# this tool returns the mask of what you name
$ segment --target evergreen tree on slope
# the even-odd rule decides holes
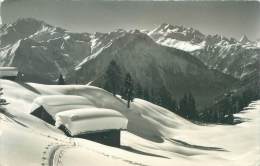
[[[117,95],[115,94],[120,92],[121,82],[121,73],[120,68],[116,63],[114,60],[112,60],[109,65],[106,72],[105,78],[105,82],[104,89],[105,89],[110,92],[115,96],[115,95]]]

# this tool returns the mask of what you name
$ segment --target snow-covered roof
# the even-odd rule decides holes
[[[15,67],[0,67],[0,79],[1,77],[10,76],[17,76],[18,72],[17,68]]]
[[[73,109],[77,109],[81,108],[92,107],[90,106],[92,103],[90,101],[83,97],[74,95],[49,95],[47,96],[43,96],[37,97],[34,101],[32,105],[31,112],[42,106],[50,115],[54,118],[56,114],[62,111],[65,111]]]
[[[111,109],[97,108],[88,108],[84,109],[77,109],[61,112],[55,115],[56,122],[55,126],[59,127],[60,125],[64,125],[68,130],[72,136],[81,134],[82,133],[94,132],[99,131],[109,130],[120,129],[127,129],[127,125],[128,121],[122,114],[116,111]]]

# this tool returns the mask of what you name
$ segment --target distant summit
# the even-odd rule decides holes
[[[186,51],[193,51],[199,49],[203,46],[203,41],[205,37],[201,32],[192,28],[186,28],[183,26],[173,25],[165,23],[163,23],[158,27],[148,33],[149,36],[154,39],[157,43],[170,47],[172,47]]]
[[[211,45],[217,45],[226,46],[234,44],[253,44],[245,35],[238,41],[234,38],[231,37],[230,39],[222,35],[207,35],[200,32],[200,31],[193,28],[176,25],[166,24],[168,23],[164,23],[159,26],[153,30],[146,32],[150,37],[158,43],[169,47],[173,47],[179,49],[190,52],[197,50],[199,50]]]
[[[253,70],[249,67],[256,63],[257,58],[260,58],[259,53],[260,41],[250,41],[245,34],[239,41],[234,38],[228,38],[222,35],[206,35],[195,29],[191,28],[187,28],[183,26],[173,25],[164,23],[159,26],[153,30],[146,32],[156,43],[169,47],[177,48],[178,49],[189,52],[203,62],[208,66],[219,70],[227,74],[229,74],[237,78],[241,78],[249,74]]]
[[[246,35],[243,35],[239,41],[239,42],[243,44],[247,44],[251,42]]]
[[[10,24],[4,24],[0,29],[1,50],[0,53],[0,66],[16,66],[24,75],[24,80],[45,83],[54,82],[60,73],[66,74],[87,56],[91,53],[90,38],[90,34],[84,33],[75,33],[69,32],[64,29],[50,25],[42,21],[31,18],[22,18],[24,19],[19,19],[15,22]]]

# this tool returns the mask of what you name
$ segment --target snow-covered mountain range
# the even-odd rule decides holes
[[[186,51],[190,52],[193,55],[198,58],[207,65],[211,67],[240,79],[254,71],[251,66],[256,65],[260,60],[260,52],[259,41],[250,41],[244,34],[239,41],[233,38],[227,39],[229,38],[219,35],[206,35],[192,28],[186,28],[182,26],[175,26],[168,24],[163,24],[156,29],[147,32],[150,37],[154,39],[158,43],[170,47],[172,47]]]
[[[154,30],[150,31],[146,31],[132,30],[128,31],[121,29],[108,33],[76,33],[70,32],[64,29],[52,26],[44,22],[29,18],[24,19],[20,19],[11,24],[5,24],[1,28],[0,66],[16,66],[21,72],[25,74],[23,79],[27,81],[43,82],[47,83],[54,82],[61,72],[71,84],[76,82],[85,83],[92,81],[96,85],[104,85],[103,76],[110,61],[115,60],[122,69],[122,74],[130,72],[136,83],[154,93],[159,93],[162,89],[173,96],[176,100],[185,93],[190,91],[194,94],[198,101],[198,106],[210,104],[213,98],[221,94],[232,87],[238,81],[231,77],[242,78],[251,73],[257,73],[258,67],[259,49],[254,42],[251,42],[245,37],[238,41],[217,35],[212,36],[203,34],[197,30],[180,26],[174,26],[167,24],[163,24]]]
[[[169,47],[173,47],[181,50],[188,51],[194,51],[198,49],[202,49],[205,45],[205,41],[204,40],[205,36],[200,32],[199,31],[192,28],[186,28],[182,26],[176,26],[164,23],[157,28],[151,31],[147,31],[148,35],[158,43]]]
[[[91,48],[89,34],[85,33],[77,34],[79,33],[72,33],[60,28],[51,26],[41,21],[27,18],[29,19],[20,19],[16,22],[12,24],[6,24],[1,27],[0,36],[1,43],[0,54],[0,66],[17,66],[21,72],[25,73],[25,80],[30,80],[35,79],[42,82],[50,82],[50,80],[54,80],[58,77],[58,73],[61,73],[65,75],[86,57],[91,52]]]

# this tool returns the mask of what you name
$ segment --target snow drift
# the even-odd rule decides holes
[[[244,111],[234,116],[244,122],[236,125],[196,125],[161,107],[140,99],[135,99],[130,109],[127,108],[124,101],[101,89],[95,87],[82,85],[75,85],[55,86],[27,83],[22,84],[4,80],[0,80],[0,86],[4,88],[5,97],[10,104],[6,106],[6,110],[0,113],[0,136],[1,140],[0,153],[1,158],[0,165],[7,166],[38,166],[57,165],[70,166],[77,164],[77,166],[90,165],[116,165],[125,166],[132,165],[147,166],[170,165],[195,166],[208,165],[209,162],[211,166],[256,166],[260,162],[259,158],[260,152],[259,144],[260,128],[260,101],[253,102]],[[91,109],[109,109],[119,112],[127,118],[129,122],[127,131],[122,132],[122,148],[114,148],[86,140],[66,137],[60,130],[31,115],[30,114],[32,103],[36,98],[45,95],[73,95],[85,98],[90,101]]]

